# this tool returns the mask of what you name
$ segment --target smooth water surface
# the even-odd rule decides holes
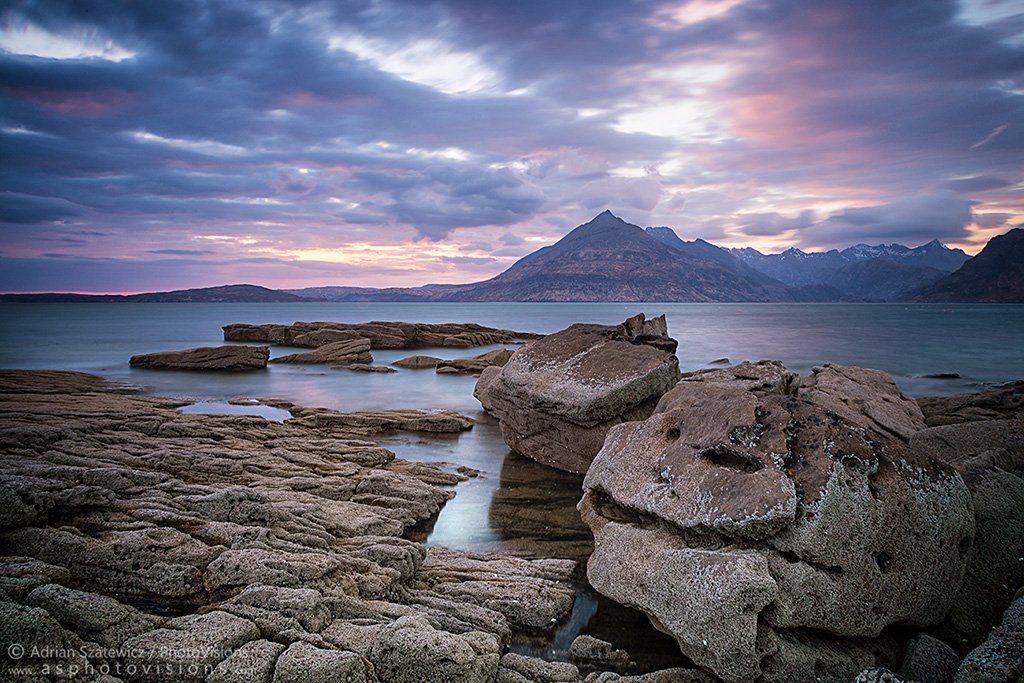
[[[457,486],[457,495],[419,535],[424,542],[464,550],[586,560],[592,539],[575,510],[583,478],[552,470],[508,451],[495,421],[484,414],[471,394],[477,378],[403,369],[393,374],[361,373],[321,366],[271,365],[265,370],[240,373],[154,371],[127,367],[132,354],[222,344],[221,326],[231,323],[289,323],[297,321],[344,321],[472,322],[523,331],[554,332],[574,322],[616,323],[641,311],[650,316],[667,313],[670,334],[680,341],[678,353],[683,370],[699,369],[722,357],[734,362],[767,358],[783,360],[791,369],[803,372],[820,363],[831,362],[879,368],[890,372],[906,393],[924,395],[974,390],[1024,376],[1024,306],[1000,305],[808,304],[597,304],[475,303],[113,304],[0,304],[0,367],[80,370],[137,385],[150,394],[197,400],[183,411],[260,414],[269,419],[287,419],[287,412],[264,406],[228,404],[229,400],[246,397],[283,399],[301,405],[350,410],[408,408],[457,410],[478,420],[473,429],[455,436],[397,434],[383,438],[383,444],[405,458],[465,465],[479,470],[481,475]],[[581,574],[577,601],[571,616],[547,642],[514,644],[513,650],[558,659],[577,634],[590,633],[626,649],[642,660],[672,665],[662,658],[679,652],[641,616],[594,594]],[[427,354],[447,358],[472,356],[498,347],[468,349],[373,350],[375,363],[387,364],[410,354]],[[960,379],[944,380],[922,377],[933,373],[959,373]],[[298,349],[271,347],[273,357]]]

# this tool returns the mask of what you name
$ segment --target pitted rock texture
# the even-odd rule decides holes
[[[424,546],[401,537],[413,526],[436,514],[461,478],[432,464],[408,462],[341,426],[270,422],[251,416],[181,415],[174,400],[118,394],[98,379],[77,374],[4,371],[0,381],[0,641],[66,647],[82,652],[77,663],[99,665],[107,655],[98,647],[124,648],[118,663],[148,664],[173,672],[166,676],[138,673],[121,680],[426,681],[494,681],[502,652],[514,631],[550,631],[571,610],[573,562],[469,554]],[[198,666],[197,672],[180,671],[183,663]]]
[[[801,379],[776,362],[760,362],[688,375],[662,398],[650,419],[614,426],[585,478],[581,514],[595,534],[595,550],[588,564],[588,577],[598,592],[644,611],[658,627],[674,636],[685,655],[727,681],[848,680],[870,665],[891,663],[897,652],[887,630],[892,624],[927,626],[941,621],[952,605],[952,587],[960,584],[975,532],[970,495],[960,475],[949,465],[908,445],[903,437],[925,426],[917,404],[901,394],[887,374],[830,364]]]
[[[199,347],[183,350],[159,352],[132,356],[128,364],[133,367],[158,369],[235,371],[254,370],[266,368],[270,355],[268,347],[260,346],[227,345],[215,347]]]
[[[374,349],[448,348],[468,348],[495,344],[516,343],[539,338],[543,335],[488,327],[472,323],[444,323],[438,324],[376,321],[367,323],[316,322],[297,322],[290,325],[271,324],[255,325],[241,323],[228,325],[223,328],[225,341],[250,341],[316,348],[327,344],[358,339],[368,339]]]
[[[955,683],[1017,683],[1024,678],[1024,591],[1019,591],[1018,596],[1005,611],[1000,625],[991,632],[983,643],[966,655],[954,679]]]
[[[659,397],[676,384],[680,376],[675,350],[676,341],[668,337],[664,315],[648,321],[640,314],[617,326],[575,324],[564,330],[528,344],[516,352],[498,372],[488,371],[481,375],[475,394],[487,410],[499,419],[503,437],[510,448],[537,461],[571,472],[584,473],[600,448],[609,429],[620,422],[645,418],[651,414]]]
[[[1024,585],[1024,446],[1024,416],[1013,419],[972,420],[945,424],[920,431],[911,438],[911,445],[948,463],[959,470],[972,496],[976,528],[975,540],[970,550],[964,580],[955,594],[952,608],[941,630],[947,642],[963,653],[981,643],[998,623],[1017,586]],[[955,397],[957,405],[975,405],[988,400],[983,393],[975,402],[961,396]]]

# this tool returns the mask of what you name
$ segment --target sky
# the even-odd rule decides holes
[[[672,226],[682,238],[777,251],[794,246],[808,250],[893,241],[915,246],[936,238],[974,253],[990,238],[1024,222],[1024,4],[1019,0],[781,0],[586,1],[474,0],[331,2],[224,1],[8,0],[0,4],[0,291],[135,292],[247,282],[278,288],[326,285],[400,286],[485,280],[607,208],[633,224]]]

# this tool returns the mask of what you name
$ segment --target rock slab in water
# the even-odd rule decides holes
[[[416,369],[436,368],[437,364],[444,360],[437,357],[425,355],[414,355],[399,360],[392,363],[392,365],[403,368]]]
[[[394,322],[349,323],[331,322],[297,322],[290,325],[270,324],[263,325],[233,324],[224,327],[224,340],[229,341],[254,341],[315,348],[331,343],[361,338],[368,339],[374,349],[401,349],[438,347],[465,348],[495,344],[516,343],[541,338],[539,334],[488,327],[472,323],[443,323],[439,324]]]
[[[118,663],[178,667],[184,652],[199,671],[172,676],[172,680],[230,681],[240,665],[250,664],[258,680],[301,681],[305,680],[491,682],[497,677],[500,653],[513,632],[547,632],[572,609],[574,590],[569,581],[576,563],[564,560],[532,560],[426,548],[401,536],[411,527],[437,514],[460,478],[432,464],[408,462],[339,424],[272,423],[250,416],[180,414],[175,400],[114,394],[98,377],[90,385],[82,374],[0,371],[0,545],[8,551],[0,560],[0,628],[4,641],[88,652],[87,642],[123,649]],[[101,658],[76,654],[72,663],[101,665]],[[24,386],[48,388],[46,393],[25,392]]]
[[[485,408],[499,419],[504,440],[510,448],[539,462],[571,472],[584,473],[600,448],[609,429],[620,422],[645,418],[652,412],[659,397],[676,384],[680,376],[675,350],[677,342],[669,337],[664,315],[647,321],[642,313],[617,326],[578,324],[528,344],[516,352],[498,372],[488,371],[482,374],[475,393]]]
[[[850,680],[866,667],[891,664],[898,652],[886,629],[893,624],[926,626],[943,620],[963,575],[974,534],[970,495],[959,473],[941,461],[909,447],[903,436],[925,427],[918,404],[902,395],[886,373],[831,364],[815,369],[812,375],[801,379],[776,362],[761,362],[689,375],[663,397],[651,418],[613,427],[585,479],[581,513],[595,534],[595,551],[588,564],[589,581],[602,594],[645,611],[656,625],[674,636],[685,655],[727,681]]]
[[[273,359],[273,363],[316,364],[342,365],[357,364],[368,364],[372,362],[371,346],[369,340],[362,338],[332,342],[316,348],[311,351],[282,356]]]
[[[450,360],[441,360],[435,364],[437,374],[465,374],[478,375],[489,367],[503,367],[513,355],[513,351],[509,349],[498,349],[471,358]]]
[[[182,350],[159,352],[132,356],[128,364],[133,367],[156,369],[236,371],[254,370],[266,368],[270,356],[268,347],[260,346],[226,345],[215,347],[199,347]]]

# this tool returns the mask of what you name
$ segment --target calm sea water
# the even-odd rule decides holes
[[[273,365],[265,371],[231,374],[142,370],[127,367],[132,354],[223,343],[221,326],[231,323],[397,320],[416,322],[470,322],[525,331],[554,332],[574,322],[617,323],[636,313],[667,314],[670,333],[679,341],[678,357],[684,370],[701,368],[722,357],[734,362],[769,358],[783,360],[791,369],[805,371],[825,361],[886,369],[911,396],[974,390],[1024,376],[1024,306],[856,304],[478,304],[340,303],[276,304],[121,304],[0,304],[0,368],[67,369],[89,372],[140,386],[146,393],[190,398],[200,402],[219,402],[238,397],[281,398],[298,404],[346,410],[400,408],[453,409],[478,419],[476,427],[460,435],[445,437],[402,434],[387,438],[385,444],[402,457],[467,465],[482,471],[480,476],[456,487],[457,495],[419,536],[424,542],[472,551],[500,551],[536,557],[567,557],[583,561],[590,552],[590,537],[575,511],[582,478],[554,471],[507,451],[494,420],[483,414],[471,393],[477,378],[436,374],[431,370],[402,370],[393,374],[360,373],[317,366]],[[515,644],[515,650],[558,659],[576,634],[587,632],[610,641],[656,666],[677,651],[638,614],[596,596],[581,578],[576,608],[551,642]],[[374,351],[375,363],[389,363],[414,352],[449,358],[472,356],[497,347]],[[959,373],[961,379],[943,380],[922,377],[934,373]],[[270,347],[274,357],[297,349]],[[251,408],[232,406],[231,411],[259,412]],[[263,409],[269,420],[284,416]],[[189,410],[225,409],[200,405]]]

